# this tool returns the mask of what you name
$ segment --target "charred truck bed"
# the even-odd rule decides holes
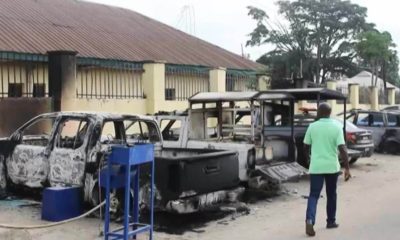
[[[156,182],[157,188],[161,195],[163,200],[175,200],[225,189],[230,189],[239,185],[237,153],[229,151],[206,149],[162,149],[160,153],[156,153]]]

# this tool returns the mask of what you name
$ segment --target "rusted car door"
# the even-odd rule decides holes
[[[82,186],[84,181],[86,157],[87,155],[87,147],[89,139],[88,135],[94,125],[91,119],[80,117],[63,117],[60,121],[55,132],[54,145],[49,157],[49,163],[50,167],[49,172],[49,181],[51,186]]]
[[[6,161],[6,167],[8,176],[14,184],[28,186],[28,187],[37,188],[43,187],[43,185],[47,179],[49,170],[49,163],[48,159],[51,145],[52,145],[54,131],[56,120],[56,116],[47,116],[34,119],[18,130],[11,136],[11,140],[15,145],[14,149]]]

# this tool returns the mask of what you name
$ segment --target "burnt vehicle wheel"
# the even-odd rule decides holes
[[[252,150],[248,152],[247,163],[248,168],[251,169],[255,169],[256,164],[255,155],[255,150]]]
[[[399,149],[398,149],[400,146],[400,144],[396,143],[397,142],[390,141],[385,143],[383,148],[383,152],[390,154],[393,154],[394,155],[399,153]]]
[[[118,221],[123,215],[124,211],[124,198],[125,194],[123,190],[124,189],[111,189],[110,204],[110,216],[112,220],[114,220]],[[91,203],[94,207],[95,206],[99,205],[101,202],[105,200],[105,192],[106,192],[105,188],[101,188],[101,193],[99,193],[99,189],[97,183],[96,185],[92,191],[92,196]],[[103,218],[104,216],[105,208],[105,204],[102,208]],[[133,192],[132,189],[130,193],[132,198],[133,198]],[[132,205],[129,207],[133,207]]]
[[[358,157],[354,157],[349,160],[349,164],[354,164],[359,158]]]
[[[305,168],[309,169],[309,164],[310,164],[306,159],[306,157],[304,155],[303,148],[297,147],[296,153],[297,152],[296,158],[297,162],[298,163]]]

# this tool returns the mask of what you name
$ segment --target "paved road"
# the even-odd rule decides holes
[[[355,177],[345,183],[341,177],[340,181],[339,192],[338,220],[340,228],[332,230],[325,229],[325,211],[326,201],[323,194],[319,204],[316,228],[317,236],[312,239],[335,240],[375,240],[379,239],[396,240],[400,239],[400,157],[379,155],[375,155],[372,159],[363,159],[352,168],[352,173]],[[274,199],[272,203],[263,202],[252,206],[253,213],[230,222],[225,226],[215,223],[203,229],[205,233],[197,234],[190,233],[172,239],[188,239],[195,238],[199,239],[228,240],[249,239],[253,240],[262,239],[280,240],[309,239],[304,232],[304,217],[306,205],[306,200],[302,196],[308,193],[308,180],[304,181],[286,186],[291,194]]]
[[[312,239],[329,240],[400,240],[400,156],[375,155],[372,159],[363,159],[352,168],[352,173],[355,177],[345,184],[341,177],[339,185],[338,214],[339,229],[331,230],[325,229],[325,194],[320,200],[316,226],[317,236]],[[305,178],[302,182],[286,184],[285,187],[289,193],[271,200],[273,202],[263,201],[249,205],[252,211],[249,215],[238,217],[232,221],[232,216],[196,225],[195,229],[190,228],[182,235],[177,235],[162,233],[156,233],[156,240],[177,240],[200,239],[225,240],[284,240],[309,239],[304,232],[304,220],[306,201],[302,196],[308,194],[308,182]],[[65,240],[86,239],[98,239],[99,233],[102,227],[100,219],[91,219],[82,220],[66,225],[53,228],[24,231],[13,231],[0,229],[0,240],[46,240],[61,239]],[[0,206],[0,222],[28,225],[40,223],[40,208],[12,208]],[[169,225],[183,225],[185,221],[181,219],[171,218]]]

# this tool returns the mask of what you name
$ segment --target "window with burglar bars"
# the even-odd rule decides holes
[[[256,80],[256,76],[255,73],[249,73],[233,71],[228,70],[226,73],[226,91],[247,91],[254,90],[252,86],[254,81]]]
[[[78,61],[77,74],[77,98],[86,98],[109,99],[113,98],[124,99],[140,99],[144,98],[142,78],[143,70],[143,64],[117,61],[105,60],[81,59]]]
[[[48,85],[48,61],[47,56],[43,55],[8,52],[0,52],[0,98],[11,97],[47,97],[49,92]]]
[[[178,65],[166,65],[165,76],[165,100],[171,100],[186,101],[190,97],[196,93],[201,92],[209,92],[209,68],[203,67],[180,66]]]

